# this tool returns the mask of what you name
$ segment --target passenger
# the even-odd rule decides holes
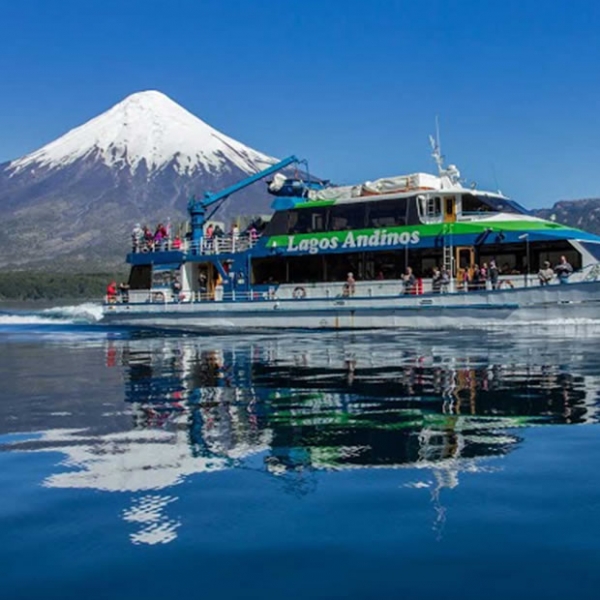
[[[481,270],[477,264],[473,265],[473,270],[471,290],[476,291],[482,289],[482,282],[484,285],[484,281],[482,277]]]
[[[258,238],[258,233],[256,228],[253,224],[249,227],[248,232],[249,238],[251,242],[253,246]]]
[[[162,250],[167,242],[168,240],[168,235],[167,231],[165,227],[162,223],[159,223],[155,231],[154,238],[154,250]]]
[[[112,303],[116,302],[117,296],[117,288],[116,281],[111,281],[107,286],[106,290],[106,294],[107,302]]]
[[[442,279],[443,277],[441,271],[436,267],[433,268],[432,283],[432,291],[435,293],[441,293],[442,283]]]
[[[450,282],[450,273],[445,268],[442,272],[441,279],[441,293],[447,293]]]
[[[539,270],[538,274],[538,278],[541,286],[549,285],[554,276],[554,271],[551,267],[551,263],[548,261],[544,261],[543,268]]]
[[[488,274],[488,266],[487,262],[484,262],[480,270],[481,274],[481,288],[485,290]]]
[[[121,301],[121,302],[126,303],[129,301],[129,292],[130,286],[124,282],[120,282],[118,290],[119,294]]]
[[[343,295],[346,296],[353,296],[355,292],[355,286],[356,282],[355,280],[352,272],[348,272],[347,279],[345,284],[344,287]]]
[[[182,287],[180,281],[178,277],[176,277],[173,281],[171,286],[172,288],[172,292],[173,300],[174,302],[178,302],[180,298],[180,295]]]
[[[133,229],[131,234],[132,244],[132,248],[133,252],[139,252],[142,246],[144,237],[144,231],[138,222],[136,223]]]
[[[571,264],[567,261],[564,255],[560,259],[560,263],[554,267],[554,271],[556,274],[561,284],[567,284],[569,276],[573,273],[573,268]]]
[[[144,235],[143,239],[144,246],[143,250],[146,251],[150,250],[150,251],[154,249],[154,237],[148,226],[144,225],[143,229]]]
[[[180,250],[181,248],[181,239],[179,235],[176,235],[173,241],[172,245],[172,249],[175,250]]]
[[[214,229],[212,224],[209,224],[206,229],[205,235],[207,239],[212,239],[214,233]]]
[[[491,260],[489,265],[488,276],[492,289],[494,290],[498,288],[499,272],[495,260]]]
[[[384,274],[381,270],[377,272],[376,279],[376,280],[381,281],[385,279]]]
[[[220,245],[221,247],[220,239],[224,237],[224,232],[222,228],[217,224],[214,228],[212,236],[212,249],[215,253],[219,253]]]
[[[467,292],[470,288],[471,282],[469,272],[469,268],[465,267],[462,274],[462,279],[463,291]]]
[[[402,277],[404,287],[403,294],[415,294],[416,290],[416,279],[410,266],[407,266],[404,274]]]

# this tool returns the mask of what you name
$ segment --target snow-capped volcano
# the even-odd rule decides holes
[[[3,219],[4,233],[0,238],[0,266],[19,266],[51,262],[53,266],[79,264],[85,268],[98,268],[121,263],[128,246],[130,229],[135,222],[147,223],[151,227],[169,218],[173,224],[187,221],[187,203],[191,195],[201,196],[204,192],[222,189],[275,163],[276,159],[255,150],[216,130],[158,91],[146,91],[131,95],[105,112],[41,148],[21,158],[0,165],[0,215]],[[214,216],[228,226],[236,216],[269,212],[270,199],[263,185],[257,184],[230,197]]]
[[[106,166],[120,168],[128,167],[132,174],[144,160],[147,170],[151,172],[171,166],[180,174],[192,174],[201,167],[208,171],[226,168],[228,161],[247,173],[258,172],[277,160],[256,151],[219,132],[158,91],[145,91],[131,95],[104,113],[81,126],[75,128],[56,140],[36,151],[10,163],[8,168],[13,175],[33,166],[59,168],[88,157],[98,157]]]

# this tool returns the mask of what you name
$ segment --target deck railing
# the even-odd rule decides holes
[[[281,286],[263,286],[246,290],[227,290],[222,286],[216,286],[211,293],[204,290],[174,290],[166,286],[145,290],[130,290],[106,301],[111,303],[126,304],[182,304],[229,301],[251,301],[255,302],[279,300],[346,300],[352,298],[391,298],[401,296],[422,296],[467,294],[481,292],[494,292],[489,281],[482,284],[462,284],[454,279],[434,290],[430,279],[420,281],[414,286],[408,289],[400,280],[370,281],[357,281],[352,291],[344,283],[298,284],[288,284]],[[538,278],[532,275],[527,279],[522,275],[500,276],[496,289],[498,291],[536,287],[541,287]],[[600,268],[593,273],[594,278],[573,276],[573,283],[600,279]],[[561,285],[556,278],[548,285],[552,286]]]
[[[193,255],[225,254],[243,252],[251,248],[257,243],[259,236],[250,234],[243,234],[235,235],[230,234],[221,236],[214,236],[210,238],[204,237],[200,241],[167,239],[160,242],[141,242],[133,246],[132,253],[168,251],[181,251]]]

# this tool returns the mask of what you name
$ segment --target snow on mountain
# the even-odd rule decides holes
[[[0,165],[0,212],[5,232],[0,238],[0,268],[36,267],[97,269],[121,263],[128,247],[131,226],[138,221],[152,226],[168,220],[182,227],[188,218],[187,205],[190,197],[222,189],[275,163],[277,159],[257,151],[214,129],[160,92],[148,91],[131,95],[107,111],[43,147],[21,158]],[[215,217],[228,226],[241,215],[268,213],[271,200],[263,185],[255,184],[233,195],[219,206]]]
[[[98,158],[107,166],[121,169],[127,167],[132,175],[144,161],[148,172],[160,170],[171,165],[179,175],[191,175],[201,167],[208,172],[226,168],[228,161],[244,172],[253,173],[265,168],[277,160],[250,148],[216,130],[158,91],[145,91],[131,95],[101,115],[74,129],[47,145],[9,164],[8,173],[13,176],[30,168],[43,167],[50,169],[62,168],[80,159],[91,157]]]

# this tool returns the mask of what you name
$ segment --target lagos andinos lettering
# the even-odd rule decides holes
[[[405,246],[411,244],[418,244],[420,240],[420,231],[389,232],[383,228],[367,233],[343,232],[334,234],[309,237],[302,235],[293,235],[287,236],[287,242],[286,251],[291,252],[306,252],[313,254],[326,250],[364,248],[374,248],[390,246]]]

